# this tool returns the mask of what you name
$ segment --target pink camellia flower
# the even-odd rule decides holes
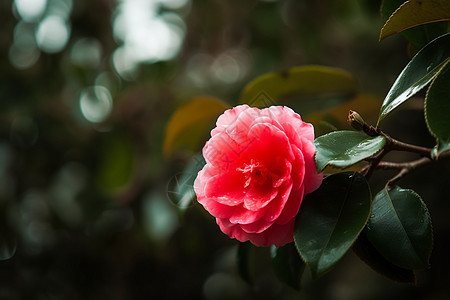
[[[300,116],[288,107],[274,106],[265,109],[251,108],[246,105],[240,105],[223,113],[217,120],[217,127],[212,130],[210,139],[203,148],[203,155],[207,163],[198,174],[194,184],[194,188],[198,200],[210,214],[214,216],[221,230],[229,236],[243,242],[248,240],[257,246],[268,246],[273,244],[278,247],[293,241],[294,221],[305,194],[310,193],[319,187],[323,178],[322,174],[317,174],[314,160],[315,148],[313,144],[314,137],[313,126],[302,121]]]

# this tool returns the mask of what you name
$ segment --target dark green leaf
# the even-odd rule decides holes
[[[382,255],[390,262],[405,269],[421,269],[428,268],[433,242],[430,216],[425,205],[419,196],[413,190],[407,190],[396,187],[391,190],[384,189],[374,197],[371,216],[367,225],[367,236],[369,240]]]
[[[296,290],[300,290],[300,285],[301,277],[303,273],[305,266],[304,262],[300,258],[299,254],[296,249],[294,243],[290,243],[286,245],[278,248],[272,245],[270,251],[273,264],[275,272],[278,278],[282,281]]]
[[[369,241],[366,236],[365,230],[363,230],[354,244],[353,243],[352,249],[358,256],[362,260],[378,273],[394,281],[402,283],[410,283],[414,284],[416,281],[414,271],[402,268],[395,265],[386,260],[376,249]]]
[[[420,49],[433,39],[442,34],[446,33],[448,22],[442,22],[429,24],[433,22],[442,21],[450,19],[450,1],[432,0],[427,1],[417,0],[401,1],[403,0],[384,0],[382,7],[382,14],[386,22],[381,31],[380,36],[380,40],[395,33],[404,33],[403,35],[415,48]]]
[[[341,168],[345,168],[350,166],[375,154],[383,148],[385,144],[385,139],[383,136],[371,137],[362,132],[352,131],[336,131],[319,137],[315,139],[314,143],[316,150],[315,160],[317,169],[319,172],[324,170],[326,166],[330,165]]]
[[[168,187],[168,196],[171,201],[182,211],[189,207],[195,197],[195,193],[193,188],[194,182],[196,178],[198,173],[203,167],[206,163],[201,153],[199,153],[193,157],[182,173],[175,175],[170,181]]]
[[[253,285],[254,283],[254,275],[253,277],[254,269],[254,263],[255,247],[249,241],[244,243],[239,243],[238,248],[237,256],[238,266],[238,270],[239,274],[248,284]]]
[[[428,90],[425,101],[425,116],[428,128],[431,133],[437,140],[436,155],[438,155],[444,151],[450,149],[450,74],[450,64],[447,64],[439,73],[433,81]]]
[[[295,223],[294,236],[295,244],[302,258],[310,268],[313,278],[317,278],[332,268],[343,256],[349,249],[367,222],[370,213],[371,195],[369,187],[365,179],[360,173],[350,172],[343,172],[326,177],[319,189],[309,195],[304,199]]]
[[[403,103],[427,85],[440,71],[450,60],[450,34],[445,34],[431,42],[414,56],[398,77],[383,102],[380,112],[378,123],[388,115],[393,110]]]

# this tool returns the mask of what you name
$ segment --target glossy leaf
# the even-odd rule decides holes
[[[252,285],[254,284],[254,263],[255,247],[249,241],[244,243],[239,243],[237,255],[238,271],[241,278],[249,284]]]
[[[439,73],[433,81],[428,90],[425,101],[425,117],[429,131],[437,140],[435,155],[436,156],[445,151],[450,149],[450,62]]]
[[[241,95],[240,103],[245,103],[251,106],[261,107],[265,107],[280,103],[280,101],[290,96],[295,96],[295,99],[307,97],[349,95],[354,94],[357,90],[357,85],[355,80],[350,73],[340,69],[313,65],[307,65],[293,68],[283,72],[265,74],[257,78],[248,84],[244,89]],[[305,104],[314,105],[313,101],[305,101]],[[334,100],[339,101],[336,97]],[[316,101],[321,101],[317,98]]]
[[[426,1],[420,0],[410,0],[403,3],[389,18],[383,27],[380,34],[380,40],[381,40],[391,35],[419,25],[440,21],[450,20],[450,0],[430,0]]]
[[[365,230],[363,230],[354,244],[353,243],[352,249],[357,255],[357,256],[374,270],[381,275],[390,279],[397,282],[404,283],[410,283],[415,284],[416,280],[415,275],[413,270],[404,269],[393,264],[386,260],[376,249],[370,242],[367,238]]]
[[[417,26],[401,31],[400,34],[411,43],[415,49],[419,50],[434,39],[441,35],[445,34],[447,31],[447,22],[435,22]],[[385,23],[389,18],[406,0],[384,0],[381,9],[381,13]]]
[[[427,85],[450,60],[450,34],[446,34],[436,39],[431,42],[414,56],[413,58],[403,70],[391,88],[383,102],[380,112],[378,123],[388,115],[393,110],[403,103]]]
[[[374,197],[371,216],[368,222],[366,231],[368,239],[383,256],[390,262],[400,267],[408,269],[422,269],[428,267],[433,243],[431,223],[430,216],[425,205],[421,199],[414,191],[402,189],[398,187],[395,187],[389,191],[385,188]]]
[[[375,154],[383,148],[386,142],[384,136],[370,137],[363,132],[351,131],[336,131],[319,137],[315,139],[314,144],[316,148],[315,160],[317,169],[319,172],[324,170],[329,165],[341,168],[346,168]]]
[[[290,243],[286,245],[278,248],[272,245],[270,249],[270,252],[275,272],[278,278],[282,281],[296,290],[300,290],[300,285],[301,277],[303,273],[305,266],[304,262],[301,259],[295,247],[294,243]]]
[[[163,149],[166,156],[170,155],[176,148],[194,148],[201,139],[207,133],[214,123],[218,116],[230,107],[221,101],[211,97],[198,97],[193,99],[177,110],[171,117],[168,123],[166,130]]]
[[[193,188],[194,182],[196,178],[198,173],[203,167],[206,163],[201,153],[199,153],[193,157],[182,173],[173,176],[168,185],[168,196],[171,201],[182,211],[189,207],[196,196]]]
[[[369,187],[365,179],[360,173],[352,172],[343,172],[327,176],[319,189],[309,195],[304,199],[295,223],[294,236],[295,244],[303,260],[310,268],[313,278],[317,278],[332,268],[344,255],[352,245],[367,222],[370,213],[371,195]]]

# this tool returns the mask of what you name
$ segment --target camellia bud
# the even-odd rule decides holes
[[[365,122],[363,119],[357,112],[350,110],[349,112],[348,119],[348,123],[355,129],[359,131],[363,130]]]

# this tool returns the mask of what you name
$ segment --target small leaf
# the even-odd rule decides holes
[[[294,243],[290,243],[286,245],[278,248],[272,245],[270,249],[270,252],[275,272],[278,278],[282,281],[296,290],[300,291],[300,285],[301,277],[303,273],[305,266],[304,262],[301,259],[295,247]]]
[[[447,33],[447,22],[435,22],[416,26],[402,31],[399,33],[403,36],[418,50],[422,48],[434,39],[443,34]],[[389,18],[406,0],[384,0],[381,9],[381,13],[385,23]]]
[[[448,63],[437,75],[429,87],[425,100],[425,117],[429,131],[437,139],[436,156],[445,151],[450,149],[450,100],[450,63]]]
[[[250,285],[254,285],[254,265],[255,247],[249,242],[245,242],[243,243],[239,243],[238,248],[237,256],[238,270],[240,277]]]
[[[386,260],[376,249],[369,241],[366,236],[365,230],[363,230],[354,244],[353,243],[352,249],[357,255],[357,256],[374,270],[381,275],[386,277],[396,282],[403,283],[408,283],[415,284],[416,282],[414,271],[402,268],[395,265]]]
[[[380,34],[380,40],[381,40],[391,35],[419,25],[440,21],[450,20],[450,0],[429,0],[425,1],[421,0],[410,0],[403,3],[389,18],[383,27]]]
[[[316,98],[315,101],[302,101],[306,105],[312,105],[319,104],[318,108],[323,108],[324,103],[328,101],[340,103],[339,96],[348,96],[357,92],[357,85],[355,79],[347,72],[341,69],[312,65],[305,66],[295,67],[284,72],[274,73],[268,73],[257,78],[248,84],[244,89],[241,95],[240,103],[245,103],[251,106],[261,107],[265,107],[278,104],[284,99],[290,96],[295,96],[295,99],[316,97],[323,96],[334,96],[329,99],[324,100]],[[302,115],[306,114],[302,109]],[[289,107],[294,107],[290,103]]]
[[[375,154],[383,148],[386,142],[384,136],[370,137],[363,132],[351,131],[336,131],[319,137],[315,139],[314,144],[316,148],[315,158],[317,170],[321,172],[329,165],[341,168],[345,168],[350,166]]]
[[[171,117],[168,123],[166,130],[163,149],[166,156],[169,156],[176,148],[187,148],[196,146],[197,144],[205,134],[218,116],[230,107],[221,101],[211,97],[198,97],[191,100],[183,106],[178,109]]]
[[[395,187],[389,191],[385,188],[374,197],[371,216],[368,222],[366,231],[368,239],[383,256],[390,262],[400,267],[407,269],[421,269],[428,268],[433,242],[430,216],[425,205],[419,196],[414,191],[402,189],[398,187]]]
[[[360,173],[350,172],[342,172],[325,178],[320,188],[309,195],[304,199],[295,222],[294,235],[295,244],[302,258],[310,269],[313,278],[317,278],[329,270],[340,260],[349,249],[364,227],[370,214],[371,196],[369,187],[365,179]]]
[[[383,102],[380,112],[378,123],[388,114],[415,94],[428,84],[450,60],[450,33],[442,36],[434,40],[417,53],[404,69],[394,83]]]
[[[198,173],[203,167],[206,163],[201,153],[194,156],[193,157],[182,173],[173,176],[168,185],[168,196],[171,201],[182,211],[186,210],[190,205],[195,197],[196,196],[193,188],[194,182],[196,178]]]

